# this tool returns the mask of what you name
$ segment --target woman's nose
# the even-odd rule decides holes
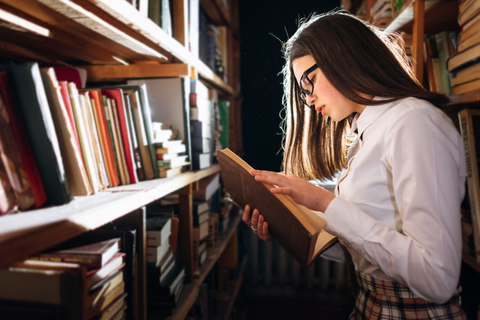
[[[311,94],[313,95],[306,95],[306,101],[309,106],[314,105],[316,100],[316,97],[314,93]]]

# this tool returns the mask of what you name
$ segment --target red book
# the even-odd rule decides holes
[[[134,162],[133,154],[133,150],[131,146],[131,134],[129,130],[129,126],[127,123],[128,119],[126,114],[126,110],[124,102],[123,89],[101,89],[102,94],[109,98],[114,100],[117,110],[120,128],[121,134],[121,138],[126,160],[126,162],[130,179],[130,183],[134,184],[138,182],[138,179]]]
[[[10,79],[6,71],[0,71],[0,93],[4,101],[8,116],[11,120],[11,125],[15,139],[23,164],[27,176],[30,183],[31,190],[34,198],[34,207],[37,208],[42,206],[46,202],[47,198],[43,183],[37,165],[26,129],[25,124],[18,105]]]
[[[82,150],[80,145],[76,124],[72,107],[68,89],[68,85],[66,81],[58,81],[59,84],[61,88],[61,92],[64,103],[71,123],[74,133],[74,134],[79,150]]]
[[[56,251],[37,254],[28,258],[31,260],[61,262],[75,263],[83,265],[89,268],[100,268],[106,265],[120,249],[120,242],[121,238],[114,238],[109,240],[63,250]]]

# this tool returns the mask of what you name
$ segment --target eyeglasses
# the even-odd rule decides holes
[[[307,102],[306,100],[307,96],[312,95],[314,89],[314,85],[313,83],[308,77],[309,74],[318,68],[317,64],[315,64],[303,73],[299,83],[300,83],[300,88],[301,90],[300,97],[303,103],[308,106]]]

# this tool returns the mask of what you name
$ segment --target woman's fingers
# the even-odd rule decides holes
[[[260,213],[258,209],[254,209],[252,213],[251,206],[246,205],[242,216],[242,220],[246,225],[252,229],[253,233],[261,239],[265,241],[271,241],[271,237],[269,232],[268,225],[264,218]]]
[[[251,224],[250,226],[255,232],[258,228],[258,220],[260,215],[260,211],[259,213],[258,209],[254,209],[251,218]]]
[[[244,209],[244,211],[242,216],[242,220],[249,228],[251,225],[251,209],[249,205],[246,205]]]

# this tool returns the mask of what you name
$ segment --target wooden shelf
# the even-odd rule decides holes
[[[92,230],[129,213],[156,200],[219,171],[219,166],[215,165],[205,170],[188,172],[172,178],[149,180],[135,184],[111,188],[94,195],[82,197],[77,197],[70,203],[65,205],[28,211],[23,213],[7,215],[1,218],[0,229],[0,253],[2,257],[0,267],[4,267],[26,256],[46,249],[54,245],[67,240],[87,231]]]
[[[135,65],[143,63],[180,63],[188,65],[187,70],[194,66],[202,78],[226,94],[234,94],[232,87],[227,84],[199,59],[193,56],[187,48],[168,34],[151,20],[143,15],[128,2],[121,0],[0,0],[0,21],[7,23],[0,24],[0,42],[7,51],[14,51],[9,55],[36,59],[51,64],[57,64],[83,66],[87,64],[120,66],[119,75],[107,69],[103,73],[93,68],[95,81],[118,79],[121,75],[133,72],[140,77],[144,77],[142,71],[147,67],[143,66],[127,67],[121,65]],[[163,77],[164,72],[171,73],[173,69],[161,65],[154,67],[146,77]],[[22,19],[8,19],[12,15]]]
[[[458,1],[454,0],[424,0],[425,8],[425,16],[429,18],[425,20],[425,34],[434,34],[444,30],[453,30],[458,28],[457,20],[458,12]],[[414,17],[414,13],[413,4],[417,1],[422,1],[420,0],[409,0],[402,8],[399,12],[394,13],[392,21],[386,28],[386,30],[391,30],[404,31],[408,33],[412,33]]]
[[[201,267],[199,277],[192,282],[185,285],[177,307],[173,315],[167,319],[169,320],[184,319],[195,302],[198,296],[200,286],[203,282],[225,249],[229,241],[234,234],[237,227],[240,221],[241,217],[240,215],[232,215],[227,231],[219,235],[219,241],[214,256],[207,259]]]
[[[479,104],[480,102],[480,89],[479,89],[463,93],[458,95],[454,95],[450,96],[452,103],[475,103]]]

